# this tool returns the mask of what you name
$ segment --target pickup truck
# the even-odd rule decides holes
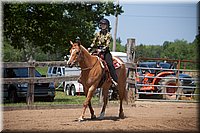
[[[3,93],[4,99],[9,101],[10,102],[18,102],[27,97],[28,83],[19,83],[15,82],[17,83],[3,84]],[[34,97],[37,99],[41,99],[49,101],[54,101],[55,93],[55,88],[53,83],[35,83],[34,86]],[[4,68],[3,70],[3,74],[4,78],[27,78],[28,76],[28,68]],[[36,69],[35,72],[35,77],[42,77],[42,76]]]

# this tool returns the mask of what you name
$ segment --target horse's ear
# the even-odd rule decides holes
[[[70,44],[73,45],[73,43],[74,42],[70,41]]]

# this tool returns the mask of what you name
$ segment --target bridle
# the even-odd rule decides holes
[[[76,52],[77,55],[75,61],[74,59],[73,63],[76,63],[79,58],[80,62],[83,58],[82,57],[82,53],[81,55],[82,51],[82,48],[80,48],[80,50]],[[97,59],[95,63],[91,66],[85,68],[81,68],[82,71],[90,70],[97,64],[98,58],[97,56]]]

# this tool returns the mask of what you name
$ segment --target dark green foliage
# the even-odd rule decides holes
[[[16,49],[22,50],[27,49],[27,46],[35,50],[39,47],[42,51],[46,53],[50,53],[62,55],[66,54],[67,50],[69,49],[70,45],[69,40],[74,41],[77,36],[79,36],[84,46],[87,47],[91,44],[91,42],[94,33],[98,25],[99,20],[106,16],[119,14],[123,13],[121,6],[117,6],[111,2],[93,3],[76,2],[72,3],[36,3],[3,3],[3,13],[4,11],[3,20],[3,32],[4,38],[8,40],[12,47]],[[31,52],[31,56],[35,57],[34,56]]]
[[[140,57],[149,58],[163,58],[179,60],[191,60],[196,61],[198,60],[198,56],[199,54],[197,50],[198,50],[198,46],[197,39],[196,39],[191,43],[186,42],[188,41],[182,40],[176,40],[173,42],[171,42],[165,41],[162,46],[158,45],[145,45],[141,44],[138,46],[136,46],[136,59]],[[190,66],[188,67],[191,68],[197,68],[197,65],[199,64],[193,64],[191,63],[186,65]],[[180,66],[183,67],[183,66],[184,65]]]

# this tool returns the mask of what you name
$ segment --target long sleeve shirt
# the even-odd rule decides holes
[[[91,47],[96,46],[104,46],[109,47],[111,38],[111,35],[108,31],[106,35],[101,34],[101,32],[97,32],[95,35],[95,36],[91,45]]]

